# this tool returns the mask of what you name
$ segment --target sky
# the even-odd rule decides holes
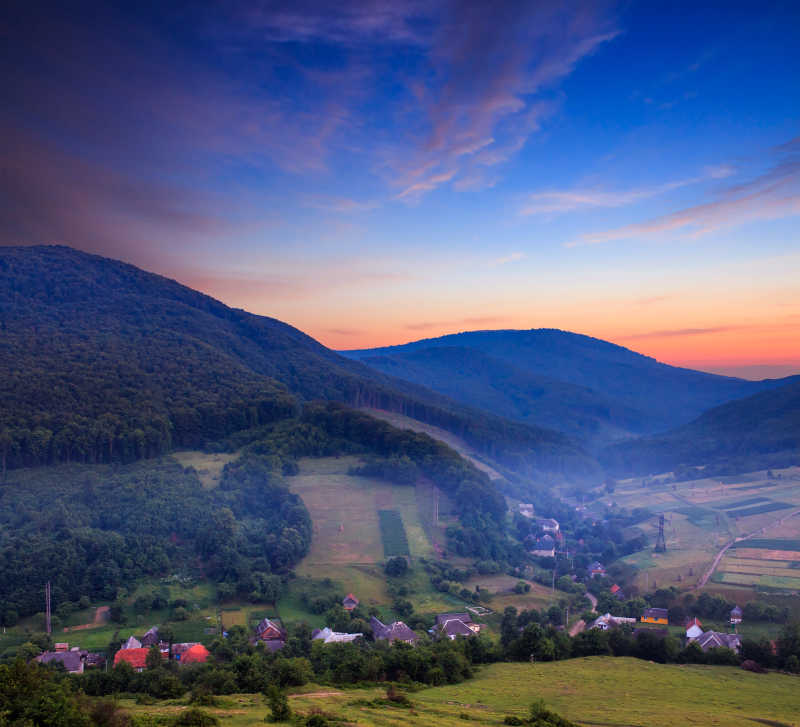
[[[130,262],[199,289],[233,306],[284,320],[337,350],[388,345],[465,330],[552,327],[597,336],[677,365],[754,378],[800,373],[800,2],[607,2],[398,0],[182,3],[24,3],[11,0],[0,8],[0,245],[63,244]]]

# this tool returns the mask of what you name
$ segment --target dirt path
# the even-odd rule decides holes
[[[572,627],[571,626],[568,633],[570,637],[573,637],[585,630],[586,625],[585,621],[581,619],[574,623]]]
[[[742,536],[736,537],[725,545],[718,553],[711,565],[705,572],[695,588],[698,589],[704,587],[718,566],[720,561],[727,551],[734,545],[739,542],[747,540],[763,534],[769,530],[781,524],[787,520],[799,514],[800,514],[800,509],[796,509],[788,514],[757,530]]]
[[[598,599],[592,594],[587,591],[586,594],[587,597],[590,601],[592,606],[592,610],[596,610]]]
[[[98,606],[95,612],[93,622],[70,627],[64,627],[64,632],[83,630],[100,627],[104,625],[109,619],[110,606]]]
[[[341,691],[321,691],[319,692],[291,694],[290,693],[289,698],[323,698],[335,696],[339,696],[343,694]]]

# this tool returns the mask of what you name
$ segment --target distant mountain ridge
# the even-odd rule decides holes
[[[658,433],[689,422],[711,407],[781,385],[785,380],[750,381],[675,367],[609,342],[579,334],[553,329],[532,329],[464,332],[390,347],[341,352],[380,371],[435,390],[461,402],[515,420],[564,432],[591,447],[598,448],[620,438]]]
[[[800,377],[791,377],[788,384],[744,398],[729,402],[709,410],[690,423],[661,435],[617,444],[601,452],[601,461],[614,473],[622,476],[671,471],[681,467],[708,466],[736,471],[747,471],[800,463]]]
[[[160,453],[174,446],[199,446],[239,430],[290,415],[302,400],[323,399],[399,412],[458,433],[479,451],[520,469],[593,469],[597,465],[561,433],[522,425],[462,405],[412,383],[396,379],[340,355],[284,322],[239,311],[178,283],[127,264],[61,246],[30,247],[0,247],[0,369],[7,374],[0,378],[0,455],[8,467],[60,461],[124,461]]]

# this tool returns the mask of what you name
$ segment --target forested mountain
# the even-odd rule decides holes
[[[394,379],[328,349],[300,331],[277,320],[234,309],[175,282],[128,265],[60,246],[0,247],[0,413],[0,458],[4,467],[72,461],[85,462],[128,461],[169,451],[173,446],[199,447],[233,432],[286,418],[297,412],[298,400],[323,399],[396,411],[454,431],[481,452],[517,469],[593,471],[594,463],[560,433],[518,424],[467,408],[419,386]]]
[[[618,437],[660,432],[688,422],[710,407],[780,385],[781,381],[754,382],[669,366],[620,346],[583,335],[549,329],[465,332],[393,347],[343,352],[347,356],[359,360],[382,372],[428,387],[464,403],[502,416],[568,433],[591,447],[606,443]]]
[[[710,466],[712,471],[745,471],[800,463],[800,380],[794,377],[788,384],[713,408],[690,423],[660,436],[636,440],[611,446],[601,453],[601,460],[618,475],[643,474],[670,471],[683,466]]]

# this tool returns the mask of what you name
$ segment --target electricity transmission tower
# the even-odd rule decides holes
[[[666,552],[666,545],[664,531],[664,527],[665,519],[662,513],[659,518],[659,529],[656,543],[655,548],[655,552],[661,553]]]

